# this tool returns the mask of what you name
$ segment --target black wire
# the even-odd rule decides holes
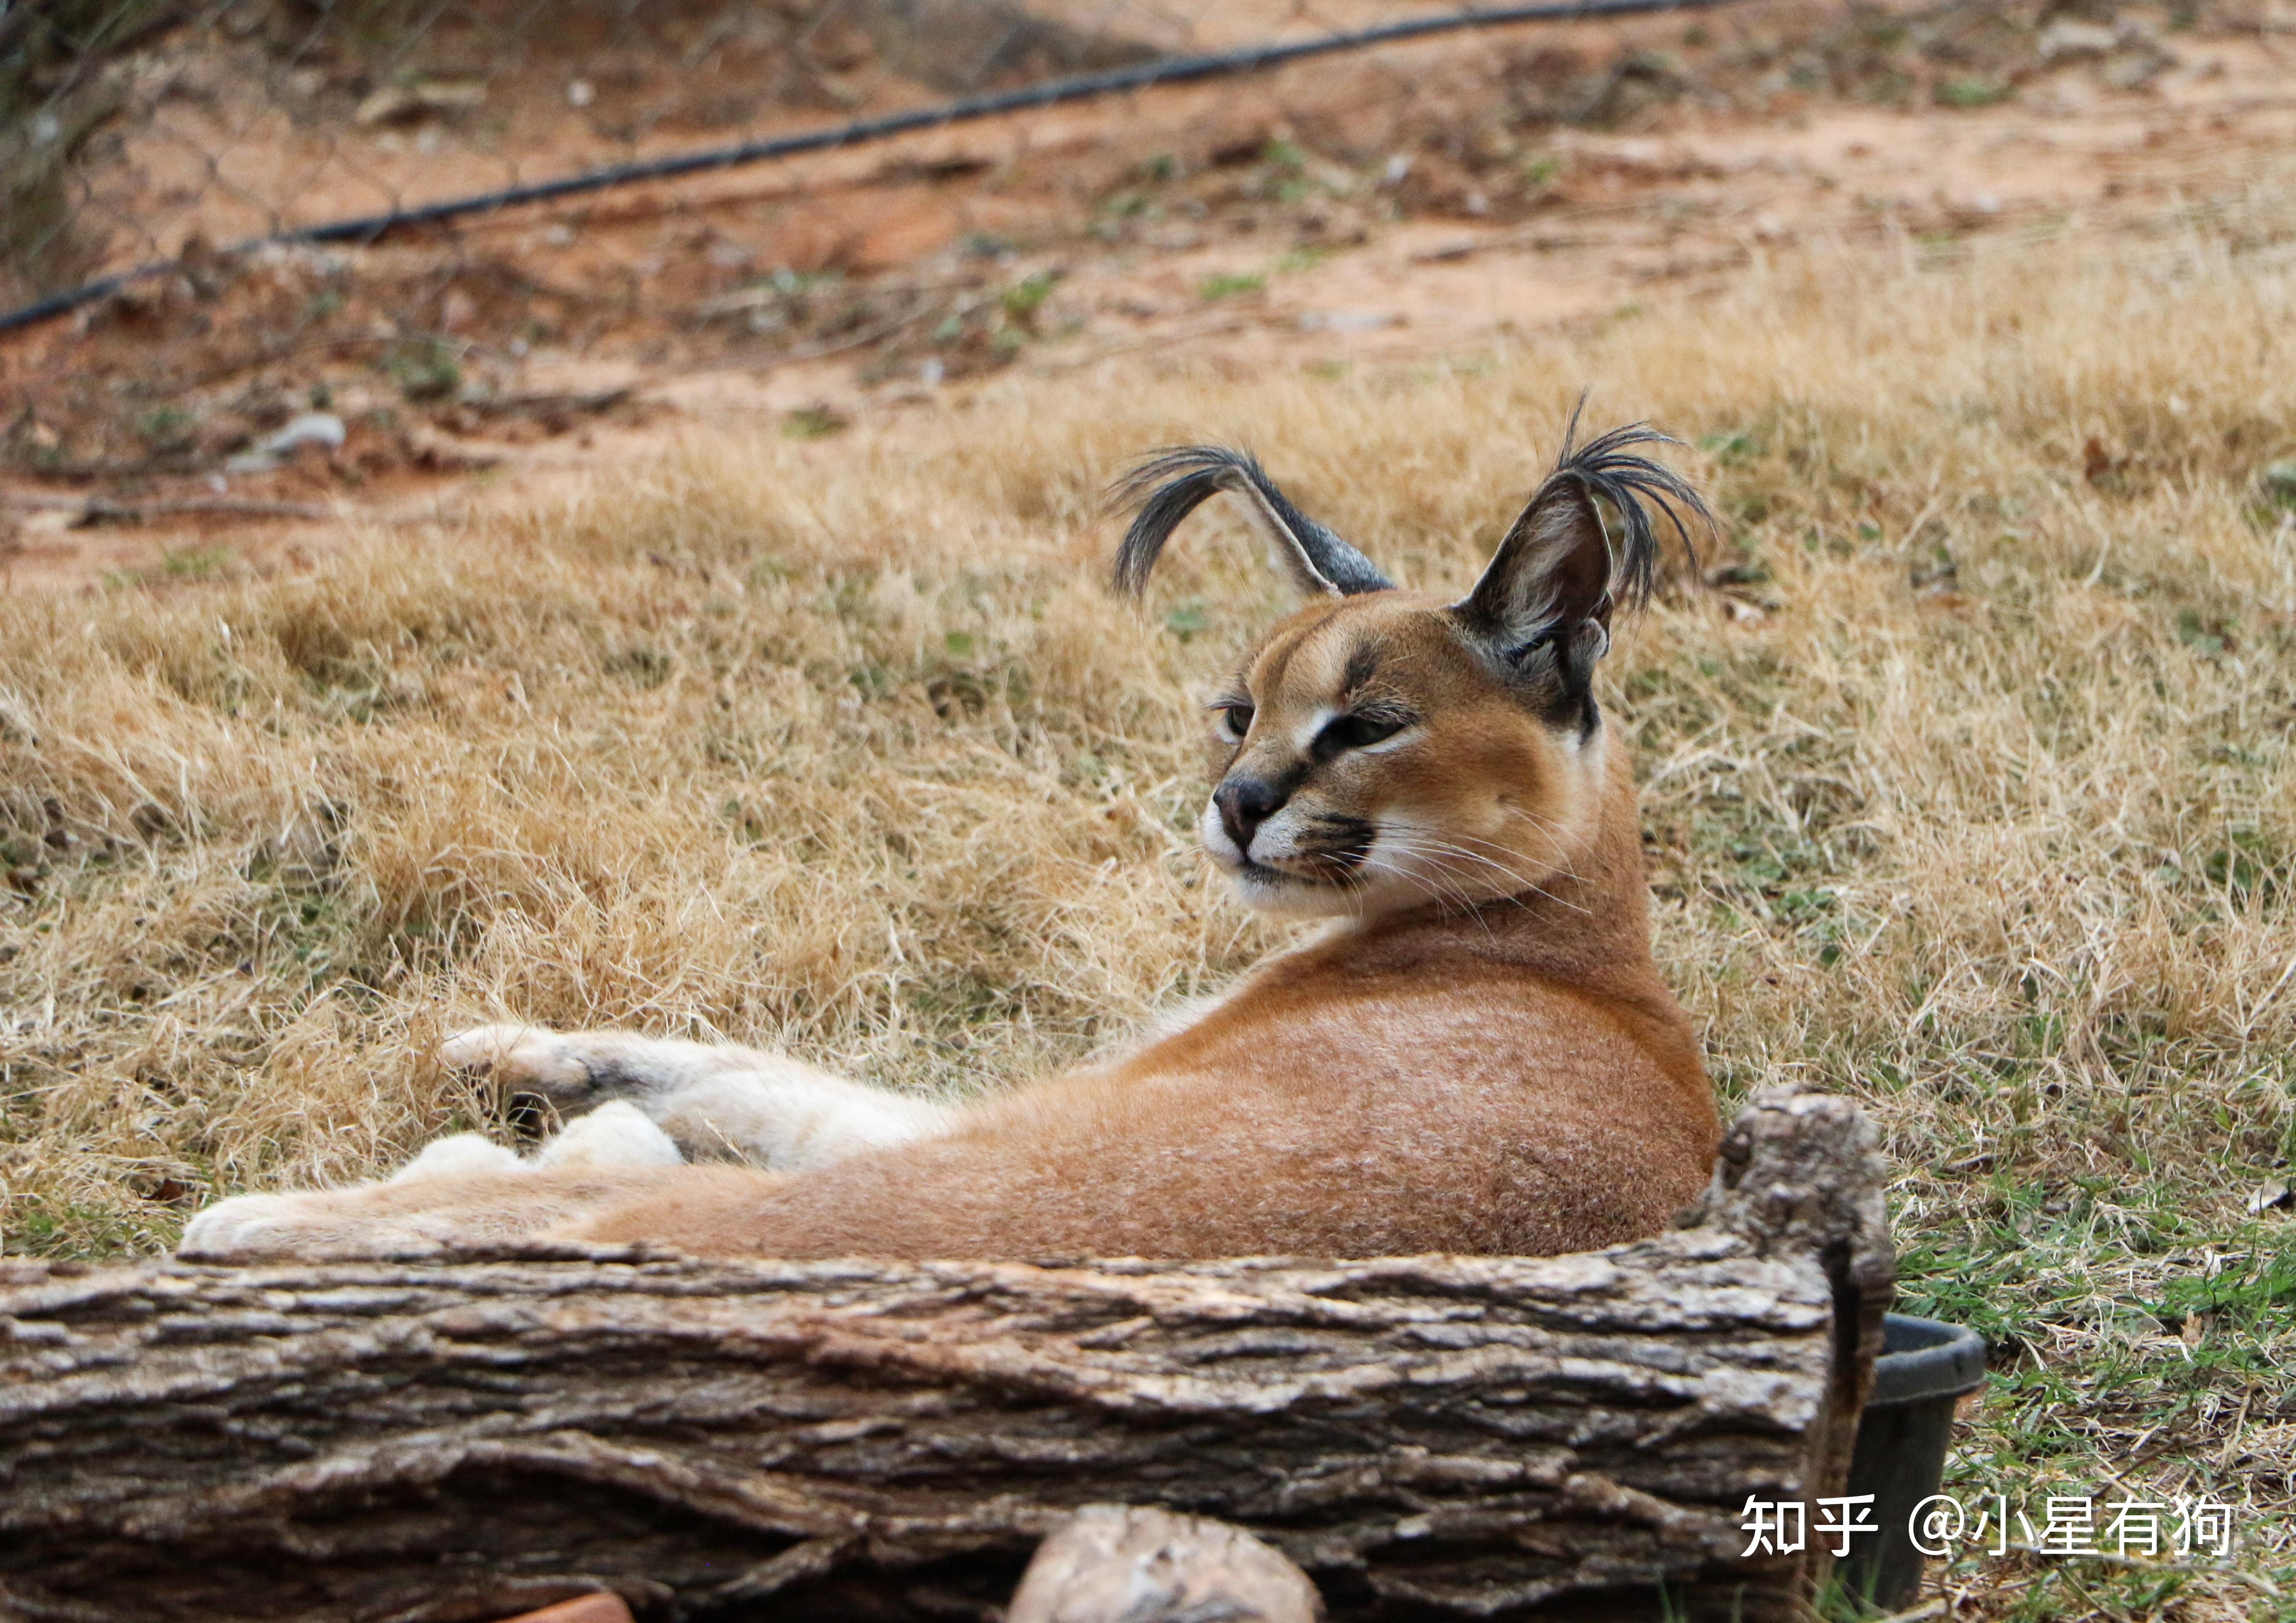
[[[1231,52],[1179,56],[856,120],[843,125],[588,171],[564,177],[249,239],[222,251],[234,256],[269,245],[373,241],[390,231],[504,208],[869,142],[922,129],[1145,87],[1254,71],[1308,57],[1464,29],[1538,21],[1586,20],[1654,12],[1713,9],[1734,0],[1580,0],[1464,11],[1388,24],[1308,41],[1250,46]],[[175,269],[180,260],[154,261],[45,298],[0,316],[0,332],[37,324],[107,296],[130,283]]]

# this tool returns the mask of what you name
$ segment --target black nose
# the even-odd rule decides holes
[[[1212,797],[1221,817],[1223,827],[1240,852],[1247,854],[1258,827],[1283,804],[1286,796],[1274,785],[1260,780],[1224,780]]]

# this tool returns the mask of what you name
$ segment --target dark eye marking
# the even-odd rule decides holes
[[[1332,720],[1321,729],[1312,742],[1311,754],[1317,761],[1326,761],[1347,750],[1365,748],[1394,735],[1417,721],[1415,715],[1397,706],[1372,705]]]

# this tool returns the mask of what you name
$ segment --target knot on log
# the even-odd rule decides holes
[[[1086,1262],[707,1261],[653,1251],[506,1252],[458,1258],[92,1270],[0,1262],[0,1614],[102,1623],[296,1619],[307,1623],[463,1623],[609,1589],[652,1620],[770,1605],[776,1619],[979,1617],[1003,1606],[1036,1545],[1080,1508],[1117,1499],[1239,1525],[1307,1570],[1336,1619],[1559,1612],[1653,1615],[1660,1584],[1688,1616],[1798,1617],[1822,1555],[1742,1557],[1742,1503],[1839,1492],[1887,1297],[1890,1264],[1872,1132],[1846,1100],[1766,1094],[1734,1126],[1712,1185],[1679,1227],[1646,1241],[1576,1256]]]
[[[1835,1254],[1846,1276],[1867,1291],[1885,1291],[1894,1281],[1894,1251],[1890,1240],[1883,1190],[1887,1176],[1872,1122],[1852,1101],[1832,1095],[1770,1088],[1746,1103],[1725,1135],[1709,1188],[1677,1221],[1679,1226],[1718,1230],[1742,1237],[1756,1253]]]

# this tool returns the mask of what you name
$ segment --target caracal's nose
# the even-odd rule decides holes
[[[1239,852],[1248,857],[1251,841],[1259,827],[1283,804],[1285,796],[1272,784],[1261,780],[1232,778],[1223,781],[1212,796],[1224,828]]]

